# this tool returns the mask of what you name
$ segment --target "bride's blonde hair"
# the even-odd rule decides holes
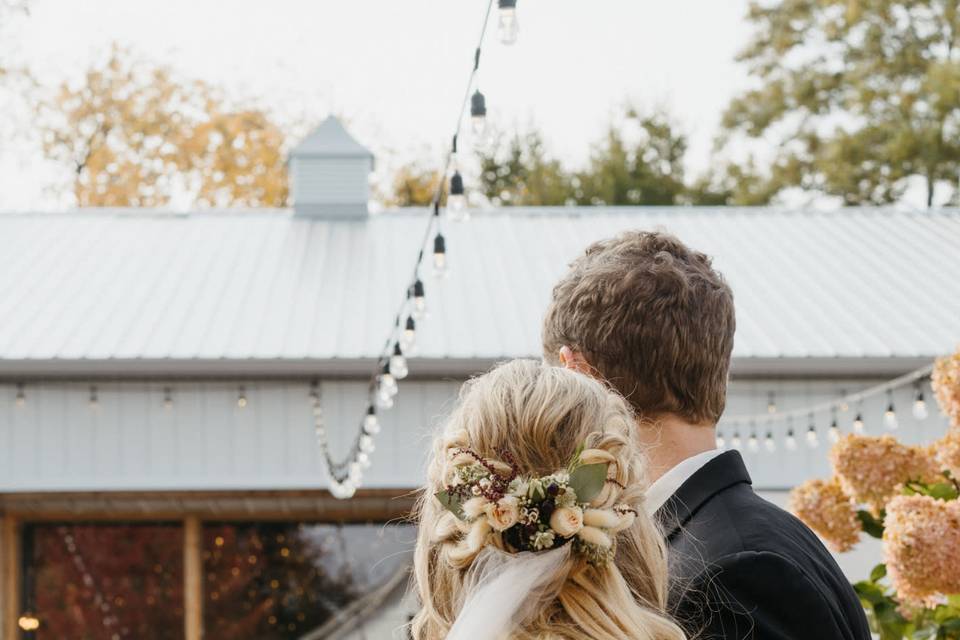
[[[566,467],[580,445],[607,452],[611,455],[610,480],[591,505],[606,508],[623,503],[637,508],[638,514],[633,525],[615,535],[616,561],[600,565],[590,564],[584,555],[572,553],[553,578],[554,598],[510,637],[527,639],[612,640],[683,640],[684,634],[665,614],[667,571],[663,539],[642,506],[645,484],[642,454],[630,434],[635,420],[626,402],[599,382],[575,372],[529,360],[517,360],[503,364],[464,385],[458,403],[441,433],[434,440],[426,484],[415,511],[420,526],[415,557],[415,581],[422,606],[411,623],[415,640],[440,640],[446,637],[463,603],[465,574],[484,543],[464,534],[455,517],[441,506],[433,495],[444,488],[445,466],[452,450],[466,447],[490,459],[510,458],[521,473],[544,476]]]

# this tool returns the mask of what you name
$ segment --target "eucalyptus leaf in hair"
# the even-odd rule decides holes
[[[606,481],[608,465],[607,463],[597,463],[595,464],[583,465],[578,467],[571,472],[569,482],[569,486],[575,491],[578,501],[584,503],[588,503],[594,499],[604,487]]]
[[[461,520],[465,520],[465,516],[463,512],[461,499],[457,494],[452,494],[445,490],[443,490],[436,493],[435,496],[442,506],[448,510]]]

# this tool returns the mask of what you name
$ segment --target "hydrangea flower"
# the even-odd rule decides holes
[[[823,538],[835,551],[842,552],[850,550],[859,540],[862,526],[857,516],[855,503],[843,490],[838,479],[832,477],[830,480],[812,479],[798,486],[791,492],[790,510]]]

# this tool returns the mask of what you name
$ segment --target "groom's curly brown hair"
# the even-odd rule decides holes
[[[593,244],[571,264],[569,271],[554,288],[552,301],[545,316],[542,338],[545,357],[555,363],[563,345],[581,353],[600,376],[621,393],[641,416],[652,418],[666,414],[676,414],[695,424],[715,424],[724,410],[727,380],[735,328],[733,293],[721,274],[713,268],[709,257],[684,245],[678,238],[663,232],[632,231]]]

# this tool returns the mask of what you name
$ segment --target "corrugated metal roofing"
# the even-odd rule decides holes
[[[425,221],[421,210],[390,211],[359,222],[299,218],[284,210],[172,214],[131,210],[88,210],[62,214],[10,214],[0,216],[0,361],[7,374],[39,360],[81,366],[106,361],[152,360],[172,363],[172,371],[188,374],[190,361],[276,362],[345,361],[376,357],[406,286]],[[430,315],[418,330],[418,357],[467,360],[539,355],[539,324],[553,284],[568,264],[589,242],[628,229],[664,228],[713,257],[735,291],[738,318],[734,358],[926,358],[952,349],[960,339],[960,212],[899,212],[853,208],[831,213],[805,213],[765,209],[663,208],[515,208],[474,215],[468,223],[444,225],[451,271],[443,281],[425,275]]]

